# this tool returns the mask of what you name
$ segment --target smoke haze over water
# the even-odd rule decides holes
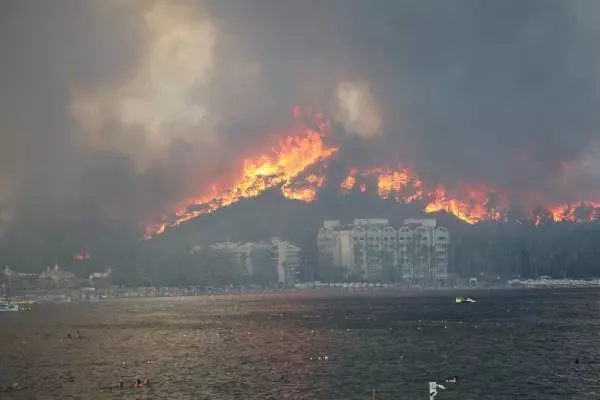
[[[267,148],[274,135],[284,133],[294,104],[309,105],[341,122],[355,147],[352,153],[364,164],[400,162],[416,169],[422,177],[451,186],[468,181],[499,187],[524,203],[600,200],[600,164],[595,153],[599,144],[600,74],[600,8],[594,1],[387,1],[338,0],[322,1],[265,0],[195,1],[93,1],[57,0],[49,2],[27,0],[0,2],[0,209],[6,233],[20,225],[34,230],[41,226],[96,232],[102,226],[131,226],[169,211],[221,177],[238,172],[243,159]]]

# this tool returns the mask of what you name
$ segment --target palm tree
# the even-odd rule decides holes
[[[417,242],[414,238],[410,238],[407,244],[406,250],[407,252],[407,260],[409,264],[409,274],[410,284],[413,285],[416,283],[416,267],[420,266],[419,251],[419,247]]]
[[[353,247],[353,257],[354,263],[353,267],[354,269],[350,275],[349,280],[358,281],[362,281],[364,278],[364,272],[363,267],[365,260],[366,255],[364,251],[364,247],[362,245],[355,243]]]
[[[394,251],[390,249],[386,249],[381,251],[382,263],[382,280],[388,283],[392,283],[396,282],[396,265],[395,261]]]
[[[373,280],[373,277],[371,273],[370,274],[371,266],[375,260],[378,260],[380,264],[381,262],[381,251],[373,248],[367,248],[366,254],[367,262],[367,277],[365,277],[369,280]]]
[[[319,257],[319,276],[320,280],[327,282],[331,282],[335,281],[335,273],[333,263],[333,256],[330,254],[321,254]]]
[[[429,279],[433,279],[437,278],[438,273],[438,269],[436,253],[436,248],[435,244],[428,246],[427,252],[428,262]]]

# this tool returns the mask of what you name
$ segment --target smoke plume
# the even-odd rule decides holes
[[[4,1],[0,5],[0,165],[0,232],[51,226],[50,232],[77,228],[77,232],[97,232],[100,226],[132,226],[178,209],[215,182],[240,172],[244,158],[269,148],[276,135],[285,135],[291,108],[297,103],[327,113],[343,126],[354,162],[367,165],[393,163],[409,164],[422,178],[450,186],[471,182],[499,188],[524,204],[600,199],[600,165],[597,159],[600,95],[599,8],[594,2],[546,0],[489,2],[472,0],[440,1],[346,0],[312,1],[275,0],[137,1],[22,1]]]

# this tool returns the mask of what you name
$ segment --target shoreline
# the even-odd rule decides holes
[[[458,295],[468,292],[517,291],[600,289],[600,281],[550,280],[546,281],[528,281],[508,282],[504,285],[481,287],[460,286],[452,287],[400,287],[376,285],[351,286],[347,284],[337,284],[329,285],[325,284],[275,289],[266,289],[226,288],[218,290],[203,290],[178,287],[152,287],[122,288],[99,292],[92,298],[81,297],[81,291],[67,290],[45,291],[24,293],[14,297],[12,301],[31,300],[46,304],[69,303],[94,303],[109,300],[132,299],[214,297],[226,298],[245,297],[267,297],[319,295],[338,296],[405,296],[447,294],[452,293]]]

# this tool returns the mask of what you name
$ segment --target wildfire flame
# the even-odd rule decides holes
[[[378,195],[384,199],[390,198],[400,203],[411,203],[417,201],[422,201],[424,205],[424,211],[430,213],[442,211],[452,214],[464,221],[471,224],[478,222],[484,219],[499,219],[499,211],[487,208],[490,190],[484,187],[463,188],[462,194],[466,196],[465,201],[452,197],[442,185],[438,185],[434,190],[426,192],[424,184],[414,172],[407,168],[400,167],[396,168],[379,168],[371,169],[361,173],[355,168],[350,169],[347,176],[338,187],[343,194],[349,193],[358,184],[361,192],[366,192],[366,183],[358,183],[358,179],[362,177],[366,178],[375,177]]]
[[[556,222],[562,222],[569,221],[582,222],[596,220],[600,215],[600,203],[590,202],[578,202],[573,204],[564,204],[552,207],[548,210],[552,218]]]
[[[379,196],[385,200],[393,196],[399,202],[409,203],[417,199],[421,198],[423,194],[422,183],[409,169],[401,168],[399,170],[383,169],[377,169],[367,172],[364,176],[377,175],[377,187]],[[406,189],[411,189],[408,193]]]
[[[341,194],[349,194],[357,185],[362,193],[366,192],[366,183],[359,183],[360,177],[375,177],[378,195],[384,199],[392,198],[401,203],[411,203],[417,201],[423,202],[423,212],[432,213],[443,211],[452,214],[466,223],[473,224],[485,220],[501,220],[508,207],[508,203],[505,196],[501,196],[499,190],[482,185],[473,185],[464,187],[456,193],[452,194],[442,185],[437,185],[434,190],[426,191],[424,183],[409,169],[400,167],[396,168],[381,168],[371,169],[361,173],[357,168],[351,168],[346,177],[339,186]],[[543,210],[549,219],[555,222],[581,222],[590,221],[600,218],[600,202],[588,202],[569,203],[550,206]],[[542,224],[542,216],[536,215],[531,210],[525,214],[536,225]],[[492,203],[492,195],[496,198],[497,205]]]
[[[306,202],[310,202],[316,199],[318,190],[325,184],[325,177],[317,174],[310,174],[299,183],[295,183],[292,185],[282,187],[281,191],[283,196],[290,199],[300,200]]]
[[[73,257],[74,260],[77,261],[81,261],[90,260],[91,258],[91,257],[87,251],[81,251],[83,252],[76,253]]]
[[[359,174],[357,168],[352,168],[346,177],[339,186],[341,192],[344,194],[350,193],[357,185],[362,193],[366,192],[366,183],[358,183],[359,177],[367,177],[376,176],[378,195],[384,199],[393,198],[399,202],[407,203],[422,197],[423,192],[422,183],[409,169],[403,168],[396,170],[388,168],[377,168],[368,170]]]
[[[233,204],[241,199],[255,197],[271,187],[281,186],[281,192],[286,198],[300,200],[308,202],[315,200],[318,189],[324,184],[325,180],[323,176],[312,174],[305,177],[303,182],[298,183],[298,180],[308,168],[325,160],[339,150],[336,146],[330,146],[325,143],[324,139],[330,128],[330,124],[322,114],[317,114],[313,122],[316,128],[304,126],[301,133],[296,136],[288,136],[279,142],[278,146],[267,153],[251,159],[244,160],[242,171],[238,178],[224,189],[214,186],[207,192],[187,202],[193,205],[176,213],[175,221],[152,225],[147,228],[147,238],[162,233],[168,226],[173,227],[204,214],[212,212],[220,208]],[[295,107],[293,115],[297,118],[303,117],[301,111]]]
[[[472,190],[467,193],[467,200],[460,200],[449,196],[443,186],[439,186],[430,196],[434,198],[425,207],[424,212],[435,212],[444,211],[452,214],[465,222],[472,224],[476,223],[484,219],[498,219],[499,215],[485,206],[488,201],[486,194],[486,190]]]
[[[296,106],[292,112],[295,119],[304,121],[298,135],[288,135],[269,151],[256,157],[245,159],[237,179],[224,184],[216,184],[183,204],[188,204],[173,216],[146,228],[146,238],[163,233],[167,227],[173,227],[192,219],[230,205],[241,199],[255,197],[270,188],[278,187],[285,198],[308,202],[313,202],[326,182],[324,170],[327,166],[324,162],[339,150],[337,146],[326,144],[326,139],[331,129],[330,121],[321,113],[311,115]],[[484,185],[471,185],[451,190],[439,184],[432,186],[427,186],[411,168],[399,167],[361,169],[357,167],[350,168],[345,177],[338,185],[341,194],[348,194],[356,188],[363,194],[368,189],[367,181],[374,182],[378,195],[384,199],[391,199],[400,203],[420,202],[425,213],[447,212],[467,223],[474,224],[483,220],[503,220],[509,205],[501,191]],[[575,221],[589,221],[600,217],[600,202],[580,202],[572,204],[562,204],[545,207],[542,216],[531,211],[527,213],[529,219],[538,226],[545,218],[556,222]],[[321,166],[317,172],[314,166]]]
[[[346,178],[344,179],[340,185],[340,189],[343,194],[346,194],[350,192],[355,186],[357,182],[357,180],[355,176],[358,170],[354,168],[350,170],[350,171]]]

